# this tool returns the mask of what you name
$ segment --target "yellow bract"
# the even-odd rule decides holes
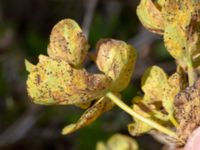
[[[96,148],[96,150],[138,150],[139,148],[137,142],[132,138],[128,136],[120,134],[116,134],[114,135],[110,138],[106,144],[102,142],[98,142]]]
[[[64,128],[62,134],[68,134],[93,122],[98,116],[112,108],[113,104],[111,101],[104,97],[107,92],[111,91],[119,95],[118,92],[122,91],[129,83],[134,67],[136,56],[134,48],[122,41],[110,39],[105,39],[98,43],[99,51],[96,61],[98,65],[97,65],[103,73],[96,74],[87,72],[82,66],[88,51],[89,45],[80,28],[76,22],[70,19],[64,19],[57,23],[52,30],[48,50],[49,57],[47,56],[40,55],[38,64],[34,65],[26,61],[26,68],[29,73],[27,84],[28,93],[34,103],[46,105],[59,104],[65,105],[66,104],[72,104],[78,106],[87,110],[78,121],[79,122],[70,125]],[[107,55],[103,55],[105,51]],[[93,104],[90,102],[95,101]]]

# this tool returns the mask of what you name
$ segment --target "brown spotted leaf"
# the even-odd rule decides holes
[[[62,130],[62,134],[68,134],[77,130],[86,126],[90,124],[94,121],[103,113],[109,110],[113,107],[113,105],[112,101],[111,101],[107,98],[105,97],[103,97],[99,100],[92,106],[87,109],[77,122],[77,123],[72,124],[67,126]]]
[[[110,86],[110,90],[116,92],[122,91],[125,87],[126,88],[130,81],[133,72],[136,59],[136,52],[134,48],[130,45],[129,45],[124,42],[119,40],[109,39],[101,39],[97,44],[97,48],[98,52],[96,62],[99,69],[106,75],[112,79],[112,83]]]
[[[151,104],[152,103],[162,101],[163,94],[163,90],[164,90],[166,86],[168,86],[167,80],[168,78],[167,74],[159,67],[157,66],[152,66],[147,69],[142,77],[142,89],[144,93],[144,99],[145,103]]]
[[[63,19],[54,26],[51,33],[50,38],[50,43],[48,49],[48,53],[51,58],[55,58],[59,60],[63,60],[67,62],[71,65],[75,67],[80,67],[82,64],[87,54],[88,48],[89,50],[89,45],[86,38],[83,34],[81,29],[77,23],[73,20],[69,19]]]
[[[28,93],[29,95],[35,103],[47,105],[52,104],[84,104],[93,100],[99,98],[104,95],[107,91],[108,86],[110,81],[105,75],[101,74],[93,74],[89,73],[84,69],[75,69],[71,67],[68,63],[62,60],[57,60],[41,55],[40,55],[38,64],[30,69],[30,65],[27,66],[27,70],[31,70],[31,71],[28,77],[27,84]]]
[[[178,121],[180,125],[178,129],[177,130],[177,134],[179,138],[177,142],[178,142],[179,145],[184,145],[188,138],[197,127],[200,126],[200,79],[199,79],[193,84],[195,85],[191,86],[188,87],[184,90],[179,93],[175,98],[174,104],[175,106],[175,114]]]
[[[176,123],[173,116],[174,110],[173,103],[175,95],[183,89],[185,84],[184,76],[182,72],[177,72],[168,78],[168,77],[164,71],[160,68],[156,66],[154,66],[147,69],[142,78],[142,89],[144,93],[144,96],[142,102],[145,105],[152,111],[154,117],[161,120],[166,121],[166,120],[171,119],[172,123],[176,126]]]
[[[189,64],[187,63],[195,62],[199,59],[200,47],[200,32],[199,28],[200,24],[200,4],[198,1],[180,0],[166,0],[166,2],[162,10],[162,14],[164,18],[165,26],[164,38],[165,44],[170,54],[178,61],[179,65],[180,65],[184,68]]]

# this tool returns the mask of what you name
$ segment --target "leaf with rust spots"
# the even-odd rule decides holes
[[[162,10],[162,14],[164,18],[165,26],[164,38],[165,44],[170,54],[178,61],[179,65],[183,67],[184,68],[189,64],[187,63],[195,62],[199,61],[200,45],[200,32],[199,28],[200,24],[200,4],[198,1],[178,0],[167,0]]]
[[[200,123],[200,100],[200,79],[199,79],[193,84],[195,85],[191,86],[188,87],[184,90],[179,93],[175,98],[174,104],[175,106],[175,115],[180,125],[178,129],[177,130],[178,139],[177,143],[180,145],[184,145],[188,138],[197,127],[199,127]]]
[[[122,90],[126,88],[130,81],[133,72],[136,59],[136,51],[132,46],[127,44],[124,42],[119,40],[109,39],[101,39],[97,44],[97,48],[98,52],[96,62],[99,69],[103,72],[109,77],[112,79],[112,83],[110,86],[110,90],[116,92],[122,91]]]
[[[82,64],[87,54],[89,47],[89,45],[86,38],[83,34],[81,29],[77,23],[73,20],[69,19],[63,19],[54,26],[51,33],[50,38],[50,43],[48,49],[48,53],[51,58],[55,58],[57,59],[66,61],[71,65],[75,67],[80,67]]]
[[[184,72],[177,72],[173,74],[168,78],[168,85],[165,90],[164,93],[163,108],[164,106],[165,110],[169,113],[169,115],[173,116],[174,114],[174,106],[173,104],[175,96],[182,90],[186,87],[186,82],[187,84],[186,76],[182,73]]]
[[[139,6],[137,8],[137,15],[139,18],[141,22],[144,26],[146,28],[152,32],[163,35],[164,30],[164,25],[163,16],[162,18],[161,12],[157,6],[151,1],[153,0],[141,0]],[[162,4],[162,2],[160,2],[156,4]]]
[[[98,142],[96,146],[96,150],[139,150],[139,148],[137,142],[131,137],[124,135],[120,134],[116,134],[109,138],[109,139],[107,143],[99,142]]]
[[[191,35],[187,32],[183,30],[182,29],[181,27],[176,24],[171,24],[166,27],[164,37],[165,46],[166,46],[169,52],[179,63],[184,69],[185,67],[190,60],[191,58],[193,62],[197,61],[197,58],[199,58],[199,54],[200,50],[199,51],[200,46],[199,35],[200,32],[193,32],[193,34]]]
[[[77,123],[72,124],[67,126],[62,130],[62,134],[64,134],[65,135],[73,132],[90,124],[96,120],[101,114],[109,110],[113,107],[113,103],[107,98],[105,97],[103,97],[99,100],[92,106],[87,109],[77,122]]]
[[[170,120],[176,127],[176,122],[173,117],[174,111],[173,103],[175,95],[183,89],[186,81],[183,72],[177,72],[168,78],[167,74],[160,68],[156,66],[154,66],[147,69],[142,78],[142,89],[144,93],[144,96],[142,102],[145,105],[152,111],[154,117],[161,120],[165,121]]]
[[[118,95],[128,84],[131,78],[136,58],[136,53],[134,48],[122,41],[110,39],[103,40],[97,44],[98,54],[96,61],[99,68],[103,73],[101,74],[90,73],[85,70],[82,65],[87,53],[89,46],[85,37],[84,37],[80,28],[76,22],[70,19],[64,19],[57,23],[52,30],[50,37],[50,43],[48,49],[48,53],[50,57],[44,56],[43,55],[39,56],[39,62],[37,65],[33,65],[26,60],[26,68],[29,73],[27,84],[28,93],[34,103],[46,105],[57,104],[67,105],[72,104],[87,110],[79,120],[77,123],[70,125],[63,129],[64,134],[70,133],[91,123],[104,112],[109,110],[112,106],[112,102],[104,97],[108,91],[114,92]],[[91,106],[93,100],[97,102]],[[97,99],[101,100],[96,101]]]
[[[141,80],[142,87],[141,87],[144,93],[144,99],[145,103],[152,103],[160,101],[162,101],[163,93],[164,88],[168,85],[167,82],[168,77],[166,73],[159,67],[155,66],[152,66],[147,69],[142,77],[142,82]]]
[[[30,73],[27,81],[28,93],[35,103],[48,105],[51,104],[76,104],[87,103],[95,99],[102,97],[107,91],[110,80],[105,75],[101,74],[92,74],[88,73],[85,69],[75,69],[71,67],[68,63],[62,60],[58,60],[54,59],[41,55],[39,58],[39,62]]]
[[[199,17],[200,11],[200,4],[198,0],[165,0],[164,4],[162,8],[162,15],[164,19],[165,25],[166,27],[168,24],[172,24],[175,23],[179,25],[182,29],[186,29],[191,23],[195,22],[199,22],[200,20],[200,15]]]

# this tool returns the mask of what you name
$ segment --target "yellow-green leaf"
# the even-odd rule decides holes
[[[189,50],[187,44],[187,39],[186,41],[187,36],[185,31],[181,29],[181,27],[176,24],[170,24],[165,28],[164,39],[165,45],[167,48],[167,49],[172,56],[180,62],[180,63],[186,65],[189,60],[188,60],[190,55]],[[181,66],[184,67],[183,65]]]
[[[83,34],[81,29],[77,23],[73,20],[69,19],[63,19],[54,26],[51,33],[50,38],[50,43],[48,47],[48,53],[51,58],[55,58],[61,60],[67,61],[69,64],[74,66],[75,67],[80,67],[82,64],[87,54],[88,48],[89,50],[89,45],[86,38]]]
[[[89,73],[84,69],[75,69],[71,67],[68,63],[62,60],[57,60],[41,55],[39,58],[39,62],[30,73],[28,77],[27,84],[28,93],[29,95],[35,103],[47,105],[52,104],[75,104],[86,103],[98,98],[102,97],[106,92],[109,85],[110,81],[105,75],[101,74],[93,74]]]
[[[185,79],[183,74],[179,72],[177,72],[173,74],[169,77],[168,81],[168,85],[169,85],[164,91],[164,95],[163,106],[170,115],[173,115],[174,110],[174,106],[173,104],[175,96],[182,90],[185,88]]]
[[[164,88],[168,85],[167,80],[168,76],[167,75],[161,68],[156,66],[153,66],[147,69],[142,77],[142,89],[145,95],[144,96],[144,103],[152,103],[162,101],[163,93]]]
[[[167,27],[169,23],[170,24],[176,23],[180,25],[180,27],[182,27],[184,28],[189,25],[191,20],[192,6],[193,0],[166,0],[162,8],[162,15],[164,19],[165,27]]]
[[[112,79],[112,83],[110,87],[110,90],[116,92],[122,91],[125,87],[126,88],[130,81],[133,72],[136,59],[136,50],[130,45],[129,45],[122,41],[111,39],[103,39],[98,42],[97,47],[98,52],[96,62],[99,69],[103,72],[109,77]]]
[[[165,44],[170,54],[178,61],[179,65],[183,67],[184,68],[193,62],[194,62],[198,61],[199,57],[200,49],[200,32],[199,28],[200,24],[200,4],[198,1],[180,0],[167,0],[162,10],[162,14],[164,18],[165,26],[164,38]]]

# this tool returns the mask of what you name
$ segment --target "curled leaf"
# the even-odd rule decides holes
[[[77,23],[73,20],[69,19],[63,19],[54,26],[51,33],[50,38],[50,43],[48,49],[48,53],[51,58],[55,58],[59,60],[63,60],[68,62],[71,65],[75,67],[80,67],[82,64],[87,54],[88,48],[89,50],[89,45],[86,38],[83,34],[81,29]]]
[[[77,123],[66,126],[62,131],[62,134],[68,134],[77,130],[86,126],[90,124],[94,121],[103,113],[109,110],[113,107],[113,103],[108,99],[106,97],[102,97],[101,99],[97,101],[94,105],[88,108],[77,122]]]
[[[134,48],[130,45],[129,45],[122,41],[111,39],[103,39],[98,42],[97,47],[98,52],[96,62],[99,69],[103,72],[109,77],[112,79],[112,83],[110,86],[111,91],[117,92],[121,91],[125,88],[127,87],[128,83],[129,83],[134,69],[134,65],[136,60],[136,52]]]
[[[141,0],[139,6],[137,8],[137,14],[141,22],[146,28],[152,32],[159,34],[163,34],[164,28],[164,24],[162,16],[160,11],[152,1],[153,0]],[[160,3],[162,4],[161,1]]]
[[[28,77],[27,84],[28,93],[29,95],[35,103],[47,105],[52,104],[77,104],[89,102],[95,99],[102,97],[106,93],[108,85],[109,85],[110,81],[105,75],[99,74],[92,74],[88,73],[85,69],[75,69],[71,67],[68,63],[62,60],[57,60],[41,55],[39,58],[39,62],[30,73]]]
[[[96,148],[96,150],[138,150],[139,148],[137,142],[132,138],[128,136],[120,134],[116,134],[114,135],[110,138],[106,144],[105,144],[102,142],[98,142]]]

